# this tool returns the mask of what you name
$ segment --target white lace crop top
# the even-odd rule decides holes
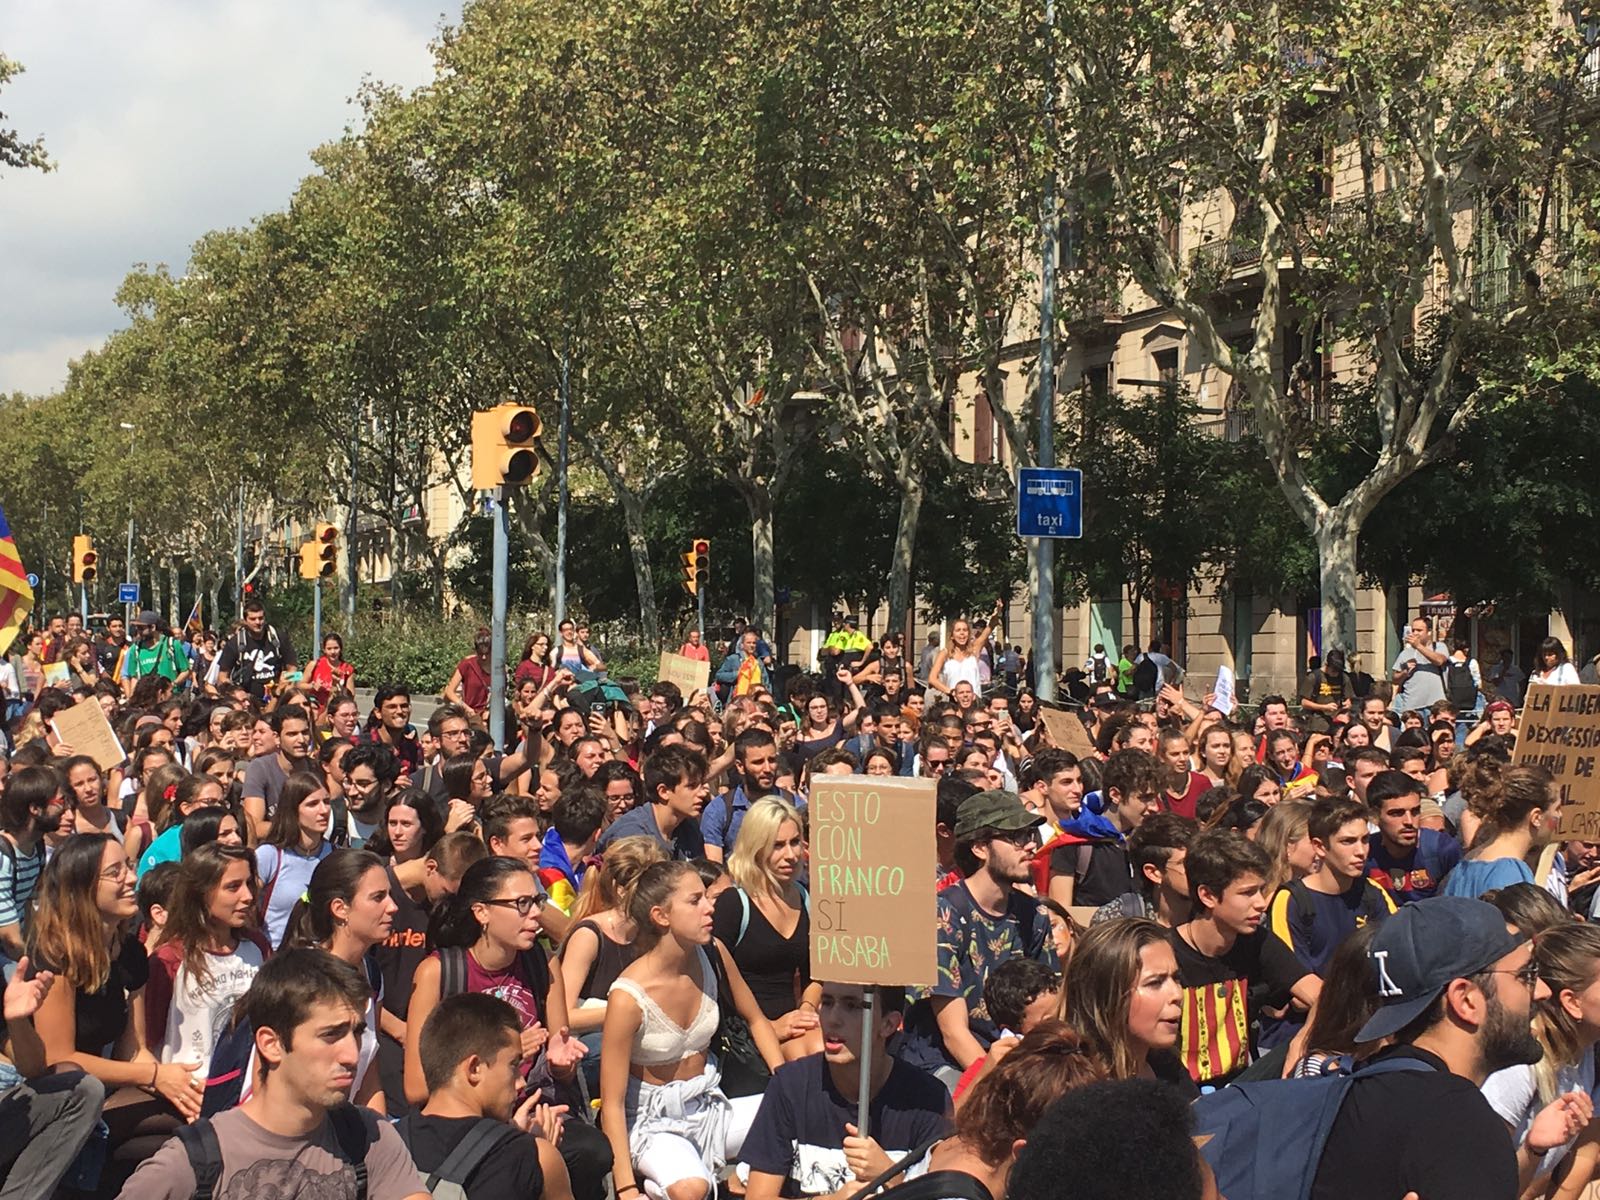
[[[608,992],[620,990],[631,996],[640,1007],[642,1019],[633,1041],[631,1061],[634,1065],[650,1067],[672,1064],[707,1051],[720,1021],[716,977],[703,949],[698,952],[704,991],[698,1010],[687,1028],[679,1027],[633,979],[619,978],[611,984]]]

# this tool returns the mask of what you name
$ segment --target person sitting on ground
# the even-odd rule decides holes
[[[1199,1093],[1176,1053],[1184,995],[1168,929],[1145,918],[1125,918],[1095,925],[1077,941],[1069,971],[1065,972],[1059,1000],[1059,1016],[1082,1035],[1089,1047],[1105,1063],[1112,1077],[1159,1079],[1191,1099]]]
[[[941,1196],[973,1196],[969,1183],[974,1182],[994,1200],[1005,1200],[1015,1160],[1047,1108],[1072,1090],[1107,1078],[1106,1067],[1089,1049],[1085,1041],[1062,1022],[1049,1019],[1034,1029],[991,1071],[975,1084],[958,1114],[954,1135],[933,1147],[926,1160],[928,1176],[951,1172],[969,1177],[966,1181],[949,1181],[933,1194]],[[890,1189],[884,1195],[892,1198],[896,1189]]]
[[[886,1044],[898,1029],[905,1002],[902,989],[873,988],[873,1021],[870,1048],[870,1137],[861,1137],[856,1127],[862,1055],[864,988],[859,985],[828,983],[821,986],[820,1015],[824,1050],[780,1067],[764,1095],[740,1155],[748,1169],[747,1200],[777,1200],[778,1196],[843,1198],[851,1194],[907,1152],[948,1131],[950,1124],[949,1094],[939,1080],[889,1055]]]
[[[1219,1200],[1214,1181],[1193,1142],[1194,1116],[1185,1100],[1160,1083],[1136,1079],[1093,1083],[1071,1091],[1049,1108],[1031,1131],[1008,1178],[1007,1200],[1128,1200],[1133,1197],[1164,1200]]]
[[[1105,763],[1099,791],[1085,795],[1080,815],[1064,823],[1065,843],[1051,854],[1049,897],[1064,906],[1078,905],[1099,907],[1137,888],[1128,857],[1127,838],[1146,819],[1160,812],[1166,770],[1153,755],[1137,749],[1119,750]]]
[[[999,1033],[985,1057],[968,1067],[953,1090],[958,1107],[976,1080],[1011,1051],[1027,1033],[1044,1021],[1056,1015],[1060,979],[1057,973],[1042,964],[1026,958],[1014,958],[1003,963],[990,974],[984,984],[984,1003]]]
[[[1527,859],[1557,836],[1563,803],[1550,772],[1542,766],[1532,764],[1470,773],[1463,787],[1469,811],[1481,821],[1464,859],[1448,875],[1441,890],[1445,896],[1474,897],[1492,889],[1535,880]]]
[[[0,1111],[4,1116],[4,1137],[0,1139],[0,1183],[6,1195],[17,1200],[48,1200],[100,1124],[105,1087],[97,1078],[83,1071],[53,1065],[34,1023],[54,984],[54,973],[35,970],[26,955],[5,987],[0,1009],[9,1043],[8,1081],[0,1087]]]
[[[392,1127],[346,1102],[359,1054],[361,1027],[370,992],[360,971],[323,950],[295,948],[277,954],[260,969],[243,1000],[243,1014],[253,1031],[259,1068],[251,1096],[238,1107],[209,1119],[211,1150],[199,1125],[187,1125],[138,1168],[121,1193],[122,1200],[189,1200],[197,1193],[196,1161],[215,1165],[215,1196],[228,1200],[270,1196],[355,1197],[358,1167],[364,1176],[366,1200],[429,1200],[403,1142]]]
[[[1091,925],[1122,917],[1147,917],[1169,927],[1187,921],[1191,913],[1191,901],[1184,863],[1189,845],[1199,831],[1195,820],[1172,813],[1158,813],[1146,818],[1127,839],[1127,849],[1137,888],[1100,906],[1091,918]]]
[[[499,1200],[513,1196],[522,1200],[572,1200],[567,1169],[557,1149],[561,1117],[536,1089],[519,1103],[523,1054],[520,1017],[507,1002],[491,994],[465,993],[443,999],[424,1022],[420,1036],[420,1056],[429,1096],[419,1111],[403,1116],[395,1126],[431,1192],[442,1180],[460,1185],[467,1200]]]
[[[1543,1052],[1530,1027],[1532,1004],[1550,997],[1533,961],[1533,946],[1523,934],[1510,932],[1501,911],[1480,900],[1444,895],[1404,906],[1376,931],[1369,956],[1381,1005],[1355,1037],[1360,1046],[1390,1037],[1396,1043],[1376,1057],[1410,1059],[1414,1069],[1357,1075],[1327,1135],[1309,1200],[1416,1195],[1423,1197],[1513,1197],[1518,1195],[1518,1163],[1505,1126],[1479,1088],[1490,1075],[1503,1068],[1537,1063]],[[1530,1132],[1531,1149],[1541,1153],[1563,1143],[1582,1123],[1577,1103],[1565,1107],[1561,1128]]]

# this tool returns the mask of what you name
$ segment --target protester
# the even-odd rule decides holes
[[[1070,969],[1064,974],[1059,1016],[1080,1033],[1114,1078],[1156,1078],[1172,1085],[1191,1098],[1196,1092],[1195,1085],[1174,1051],[1178,1044],[1184,994],[1168,930],[1157,922],[1140,918],[1123,918],[1095,925],[1075,943]]]
[[[784,1048],[785,1058],[797,1058],[819,1050],[818,1013],[821,986],[810,982],[809,896],[798,881],[804,853],[801,815],[784,800],[770,797],[757,801],[747,812],[726,868],[734,884],[715,900],[713,930],[720,943],[727,948],[757,1003]]]
[[[431,1192],[437,1192],[440,1181],[459,1185],[467,1200],[496,1200],[503,1196],[525,1200],[566,1200],[572,1195],[566,1167],[554,1145],[560,1130],[561,1106],[543,1104],[538,1091],[520,1100],[522,1049],[517,1011],[498,997],[465,993],[442,1000],[421,1029],[419,1051],[429,1095],[419,1112],[406,1114],[395,1127]]]
[[[641,1178],[673,1200],[705,1200],[727,1160],[739,1152],[760,1102],[756,1095],[731,1099],[722,1092],[719,1064],[709,1053],[724,1004],[729,1004],[749,1023],[751,1036],[767,1068],[776,1069],[782,1060],[778,1041],[725,951],[712,937],[712,904],[698,875],[686,863],[664,862],[645,868],[628,906],[640,954],[611,985],[603,1031],[601,1059],[601,1123],[612,1148],[616,1200],[642,1192]]]
[[[908,1152],[949,1131],[950,1095],[939,1081],[888,1054],[887,1043],[900,1026],[905,994],[898,988],[873,988],[871,1033],[864,1032],[863,1014],[867,989],[855,984],[822,984],[819,1007],[823,1050],[780,1067],[762,1098],[740,1156],[749,1169],[747,1200],[776,1200],[780,1196],[832,1196],[863,1185]],[[862,1136],[856,1126],[863,1060],[867,1061],[870,1136]]]
[[[170,1140],[137,1170],[121,1193],[124,1200],[189,1200],[197,1191],[196,1158],[216,1172],[215,1194],[221,1197],[356,1195],[356,1173],[364,1181],[367,1200],[428,1200],[408,1152],[393,1127],[346,1102],[359,1054],[359,1029],[368,994],[365,980],[357,969],[321,949],[292,949],[274,957],[260,972],[243,1000],[243,1014],[254,1035],[254,1051],[262,1063],[253,1093],[237,1108],[210,1118],[211,1148],[198,1132]]]
[[[1444,880],[1443,895],[1469,898],[1514,883],[1535,882],[1527,858],[1554,838],[1559,827],[1562,801],[1548,770],[1535,764],[1477,772],[1463,790],[1469,812],[1481,822],[1464,858]]]
[[[292,775],[284,785],[264,839],[255,852],[261,890],[260,906],[263,928],[273,948],[282,944],[290,912],[306,887],[317,865],[336,849],[326,838],[332,809],[321,777],[306,770]]]

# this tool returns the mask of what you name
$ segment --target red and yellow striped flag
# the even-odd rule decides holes
[[[2,509],[0,512],[0,654],[4,654],[10,647],[33,607],[34,594]]]

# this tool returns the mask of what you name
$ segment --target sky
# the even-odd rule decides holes
[[[64,381],[70,360],[99,345],[124,320],[113,296],[134,265],[163,263],[181,273],[190,245],[208,230],[243,225],[286,204],[299,180],[311,171],[309,152],[359,119],[353,99],[365,77],[410,88],[431,79],[430,41],[443,21],[459,18],[460,0],[5,0],[0,6],[0,50],[27,69],[0,93],[0,111],[25,140],[42,134],[55,171],[0,172],[0,392],[48,393]]]

